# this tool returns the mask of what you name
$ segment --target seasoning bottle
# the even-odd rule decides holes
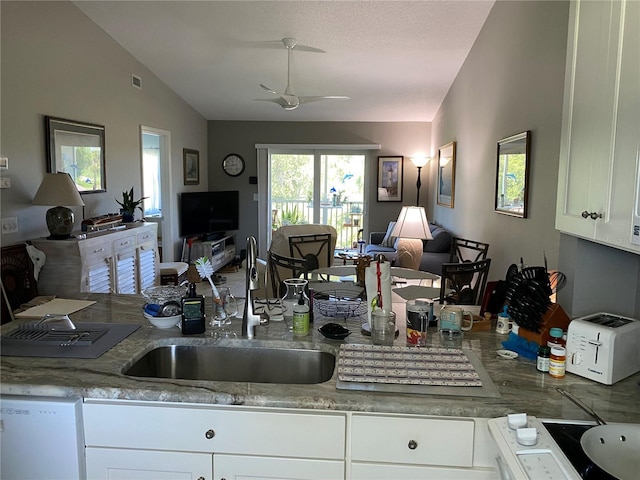
[[[302,291],[299,297],[298,302],[293,308],[293,332],[294,336],[304,336],[308,335],[309,331],[309,307],[306,303],[303,296]]]
[[[563,347],[551,347],[550,352],[549,373],[552,377],[557,378],[562,378],[565,376],[566,366],[566,349]]]
[[[537,362],[536,367],[538,371],[543,372],[549,372],[550,366],[550,351],[551,351],[550,347],[543,345],[539,347],[537,355]]]
[[[547,342],[547,346],[551,348],[556,347],[565,347],[565,343],[563,339],[563,329],[555,327],[549,330],[549,334],[550,336]]]

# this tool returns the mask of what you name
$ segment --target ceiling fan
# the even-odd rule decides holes
[[[297,96],[293,91],[291,79],[291,64],[292,52],[294,48],[298,50],[320,53],[327,53],[320,49],[297,44],[297,40],[293,38],[283,38],[282,42],[287,49],[288,56],[287,69],[287,84],[284,92],[279,92],[261,83],[260,87],[266,91],[279,97],[278,98],[268,99],[255,99],[258,101],[266,101],[276,103],[286,110],[294,110],[304,103],[308,103],[321,100],[332,99],[351,99],[347,96],[328,95],[322,96]]]

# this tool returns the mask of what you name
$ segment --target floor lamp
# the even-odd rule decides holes
[[[419,270],[421,260],[423,251],[423,244],[422,240],[430,240],[433,238],[430,231],[425,211],[423,207],[408,206],[403,206],[395,226],[391,235],[395,237],[399,238],[397,250],[399,266],[405,268]]]
[[[422,167],[426,165],[430,158],[426,157],[417,156],[415,157],[411,157],[411,161],[418,169],[416,185],[417,193],[416,206],[419,206],[419,199],[421,184],[421,171]]]

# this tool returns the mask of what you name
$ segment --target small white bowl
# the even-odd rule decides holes
[[[162,316],[155,317],[143,311],[143,314],[151,324],[157,328],[164,329],[171,328],[177,326],[181,321],[181,315],[177,315],[168,317],[160,317]]]

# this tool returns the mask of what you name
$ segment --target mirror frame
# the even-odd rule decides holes
[[[45,116],[47,167],[47,173],[67,172],[71,176],[80,194],[101,193],[107,191],[106,186],[105,147],[105,126],[71,120]],[[86,182],[79,183],[77,179],[77,172],[70,168],[66,171],[61,151],[61,146],[57,140],[59,134],[72,134],[87,136],[92,139],[90,143],[99,145],[100,149],[98,162],[99,176],[96,174],[90,184],[93,187],[89,189]]]
[[[530,157],[531,131],[526,131],[497,141],[497,150],[496,178],[495,189],[495,212],[502,214],[526,219],[528,211],[528,192]],[[504,197],[505,185],[509,179],[516,182],[516,187],[521,196],[513,196],[514,204],[510,203],[506,207]],[[510,169],[509,157],[513,155],[524,156],[524,165],[516,169]],[[513,159],[521,163],[522,159]]]

